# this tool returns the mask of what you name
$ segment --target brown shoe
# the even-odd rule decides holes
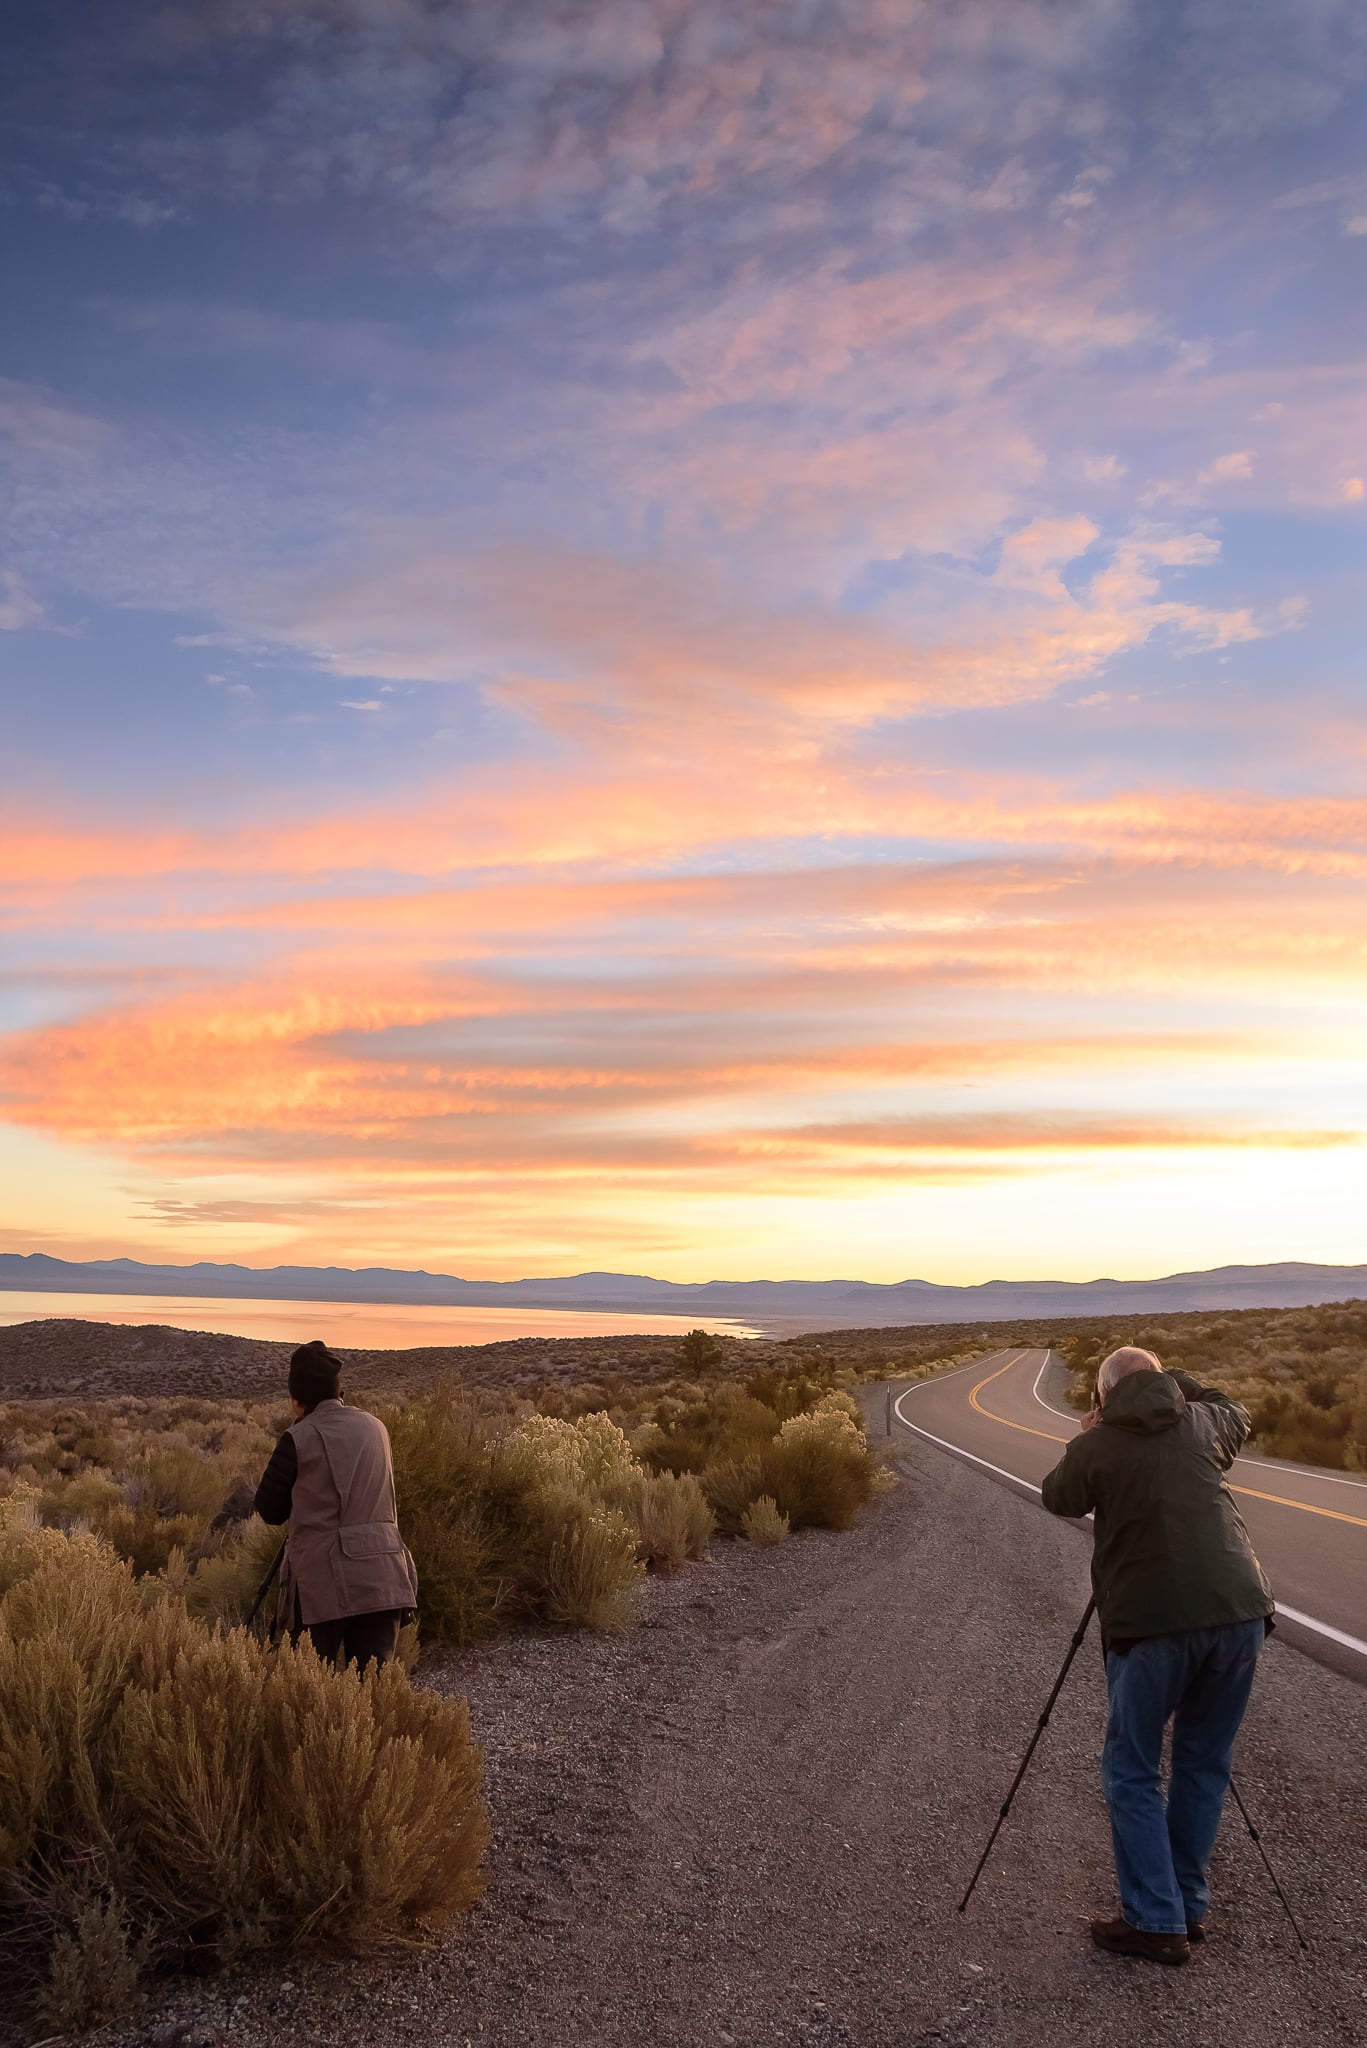
[[[1207,1937],[1206,1921],[1190,1921],[1186,1922],[1186,1933],[1189,1944],[1196,1945],[1204,1943]]]
[[[1189,1960],[1190,1950],[1187,1935],[1147,1932],[1134,1927],[1121,1916],[1112,1919],[1092,1921],[1090,1930],[1093,1943],[1107,1952],[1173,1965],[1185,1964]]]

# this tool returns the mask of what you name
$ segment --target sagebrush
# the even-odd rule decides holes
[[[160,1577],[142,1577],[98,1535],[43,1528],[29,1488],[0,1501],[0,1944],[53,2026],[66,2029],[128,2005],[144,1968],[307,1941],[358,1951],[386,1941],[421,1939],[448,1923],[477,1897],[487,1828],[480,1792],[480,1763],[464,1702],[414,1687],[398,1662],[361,1674],[321,1661],[307,1643],[268,1649],[244,1630],[208,1631]]]
[[[856,1402],[814,1374],[765,1368],[741,1385],[676,1381],[664,1390],[616,1388],[613,1412],[582,1406],[603,1390],[586,1386],[573,1401],[559,1388],[546,1407],[477,1397],[448,1379],[405,1401],[372,1404],[391,1432],[402,1531],[419,1570],[421,1634],[430,1642],[462,1646],[512,1626],[620,1628],[628,1617],[630,1593],[646,1568],[669,1572],[701,1557],[715,1532],[738,1535],[746,1509],[762,1492],[773,1496],[792,1527],[845,1528],[877,1485]],[[14,1406],[1,1412],[0,1488],[28,1485],[46,1527],[98,1535],[140,1575],[155,1577],[199,1619],[232,1625],[246,1619],[282,1539],[250,1514],[255,1483],[286,1416],[260,1403],[126,1402]],[[273,1593],[263,1606],[263,1625],[272,1622]]]

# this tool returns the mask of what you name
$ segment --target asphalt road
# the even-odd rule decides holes
[[[1367,1680],[1367,1481],[1248,1456],[1236,1459],[1229,1481],[1278,1601],[1279,1628],[1287,1640],[1360,1679]],[[1079,1418],[1064,1404],[1065,1368],[1056,1353],[1012,1348],[911,1387],[894,1397],[894,1411],[902,1426],[1033,1494],[1079,1426]]]

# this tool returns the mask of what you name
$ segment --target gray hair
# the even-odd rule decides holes
[[[1108,1355],[1101,1364],[1097,1379],[1097,1399],[1103,1404],[1119,1380],[1130,1374],[1141,1371],[1162,1371],[1161,1362],[1153,1352],[1137,1346],[1129,1345],[1119,1348]]]

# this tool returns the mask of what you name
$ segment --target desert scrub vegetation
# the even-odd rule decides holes
[[[759,1495],[745,1510],[741,1518],[741,1531],[749,1541],[762,1547],[770,1547],[785,1540],[790,1532],[789,1518],[780,1512],[774,1499],[768,1495]]]
[[[306,1942],[354,1951],[431,1936],[477,1897],[487,1829],[480,1794],[480,1765],[464,1702],[413,1687],[399,1663],[360,1674],[322,1662],[307,1644],[269,1649],[243,1630],[206,1630],[162,1575],[141,1574],[93,1531],[44,1527],[33,1487],[22,1485],[0,1502],[0,1938],[11,1974],[50,2031],[65,2033],[130,2009],[146,1971],[190,1962],[200,1967],[256,1950]]]
[[[632,1481],[642,1474],[625,1433],[603,1413],[571,1421],[531,1414],[509,1427],[507,1417],[483,1411],[448,1383],[421,1399],[378,1410],[391,1433],[402,1528],[418,1569],[421,1631],[429,1639],[460,1647],[508,1625],[621,1627],[626,1617],[626,1597],[645,1567],[640,1528],[627,1510]]]
[[[1257,1448],[1271,1456],[1352,1471],[1367,1471],[1367,1302],[1352,1301],[1316,1307],[1122,1318],[1086,1324],[1058,1341],[1071,1370],[1070,1399],[1080,1408],[1089,1404],[1098,1366],[1108,1352],[1122,1344],[1137,1344],[1154,1351],[1161,1361],[1226,1390],[1249,1408]]]
[[[751,1503],[766,1494],[791,1527],[845,1528],[878,1486],[856,1402],[827,1376],[766,1368],[742,1384],[684,1379],[642,1388],[617,1375],[545,1390],[540,1404],[470,1391],[449,1379],[400,1401],[369,1402],[391,1431],[402,1532],[415,1558],[420,1584],[419,1628],[424,1641],[460,1648],[509,1627],[621,1628],[628,1618],[631,1592],[645,1570],[674,1571],[703,1556],[714,1534],[741,1535]],[[197,1619],[231,1625],[245,1620],[279,1546],[280,1536],[250,1514],[253,1489],[286,1416],[261,1402],[125,1401],[13,1404],[0,1409],[0,1490],[26,1487],[42,1526],[72,1535],[90,1531],[142,1576],[157,1579]]]
[[[246,1510],[274,1441],[289,1418],[286,1403],[224,1402],[193,1398],[129,1399],[111,1401],[12,1403],[0,1408],[0,1493],[17,1485],[35,1489],[42,1522],[61,1529],[88,1528],[104,1538],[142,1574],[166,1569],[175,1552],[189,1552],[209,1538],[220,1515],[223,1527]]]
[[[666,1400],[658,1404],[653,1424],[637,1438],[642,1459],[658,1472],[696,1479],[723,1533],[746,1533],[746,1515],[763,1496],[791,1528],[846,1529],[879,1488],[880,1469],[869,1450],[858,1404],[844,1388],[824,1388],[804,1375],[760,1371],[740,1388],[725,1387],[693,1401]]]

